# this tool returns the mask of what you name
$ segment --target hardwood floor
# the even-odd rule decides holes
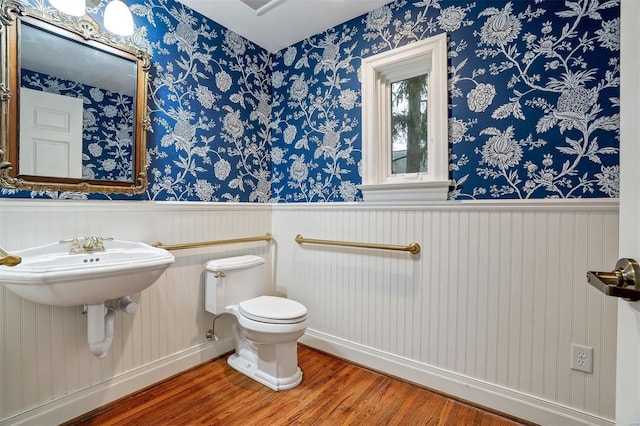
[[[299,350],[299,364],[304,374],[303,382],[297,387],[288,391],[275,392],[237,372],[227,365],[225,359],[214,360],[86,414],[71,421],[65,425],[301,425],[465,425],[504,426],[521,424],[412,385],[365,369],[300,345]]]

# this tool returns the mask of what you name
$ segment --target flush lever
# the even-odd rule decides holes
[[[634,259],[622,258],[617,263],[613,272],[603,272],[589,271],[587,274],[587,281],[600,291],[609,296],[620,297],[632,301],[640,300],[640,265]]]

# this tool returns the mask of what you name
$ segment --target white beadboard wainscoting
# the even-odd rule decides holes
[[[113,344],[106,358],[98,359],[91,355],[87,344],[86,317],[82,315],[80,307],[62,308],[32,303],[21,299],[0,285],[0,424],[57,424],[233,349],[228,318],[223,318],[215,324],[221,340],[215,343],[206,341],[205,332],[212,327],[212,315],[204,310],[203,264],[209,259],[242,254],[255,254],[271,258],[271,243],[257,242],[175,251],[176,261],[155,284],[134,297],[140,308],[132,315],[117,312]],[[94,235],[151,243],[158,241],[173,244],[264,235],[271,230],[271,206],[249,204],[169,203],[98,201],[48,201],[0,199],[0,246],[10,251],[48,243],[71,237]]]
[[[155,284],[134,297],[140,309],[131,316],[118,311],[113,344],[107,357],[101,360],[91,356],[86,340],[86,319],[77,308],[59,308],[31,303],[0,287],[0,424],[57,424],[233,349],[227,317],[215,323],[221,341],[212,344],[204,338],[213,317],[203,309],[203,264],[209,259],[249,253],[273,259],[276,291],[305,304],[309,310],[309,329],[301,342],[335,355],[461,398],[545,425],[612,424],[615,403],[616,301],[605,297],[585,283],[586,270],[609,270],[616,264],[618,248],[618,206],[616,201],[450,202],[424,206],[388,206],[365,204],[299,204],[291,205],[13,200],[1,199],[0,204],[0,245],[10,251],[76,236],[96,235],[138,241],[172,244],[262,235],[272,231],[275,241],[175,251],[176,261]],[[416,241],[423,247],[420,254],[298,244],[293,241],[298,233],[311,238],[403,245]],[[594,375],[570,370],[570,343],[594,347]]]
[[[449,202],[426,206],[389,206],[361,204],[306,204],[273,206],[272,230],[277,242],[275,256],[276,286],[280,291],[308,306],[310,328],[300,342],[346,359],[497,410],[545,425],[612,424],[614,420],[617,300],[605,297],[585,282],[586,270],[612,270],[618,254],[618,205],[616,201],[566,201],[546,200],[538,202]],[[308,238],[402,245],[417,241],[423,250],[415,256],[408,253],[294,243],[296,233]],[[572,343],[594,347],[594,374],[570,370],[570,347]]]

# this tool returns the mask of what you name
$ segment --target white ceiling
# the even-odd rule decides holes
[[[313,35],[317,34],[344,22],[391,2],[391,0],[177,0],[181,3],[209,18],[271,52],[275,52]]]

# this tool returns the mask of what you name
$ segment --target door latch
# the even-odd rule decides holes
[[[587,274],[587,281],[600,291],[609,296],[620,297],[632,301],[640,300],[640,265],[634,259],[622,258],[616,263],[615,270],[611,272],[603,272],[589,271]]]

